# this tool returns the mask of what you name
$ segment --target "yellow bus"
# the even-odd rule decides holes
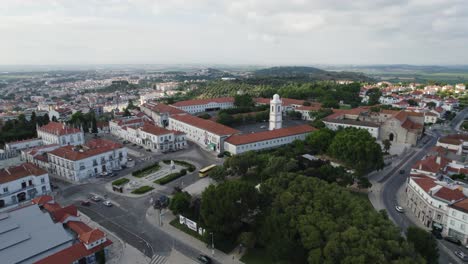
[[[213,164],[211,165],[206,167],[199,170],[199,177],[203,177],[207,176],[209,171],[210,171],[218,165]]]

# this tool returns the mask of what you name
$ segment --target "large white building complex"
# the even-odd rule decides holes
[[[5,208],[15,205],[22,202],[30,200],[38,196],[47,194],[51,191],[48,173],[46,170],[42,169],[35,165],[30,163],[23,163],[22,165],[10,167],[0,170],[0,211]]]
[[[172,104],[172,106],[189,113],[192,114],[223,109],[234,108],[234,97],[223,97],[221,98],[202,99],[188,100],[179,102]]]
[[[186,134],[187,138],[202,146],[219,153],[224,151],[224,140],[228,137],[235,134],[240,133],[238,130],[229,127],[215,122],[210,120],[207,120],[187,114],[177,115],[171,116],[169,120],[169,124],[168,128],[176,131],[180,131]]]
[[[71,181],[79,182],[85,179],[96,176],[100,174],[112,172],[114,170],[120,170],[127,161],[127,150],[123,145],[108,140],[100,139],[94,139],[89,141],[85,144],[80,146],[65,146],[49,152],[48,157],[50,172]]]
[[[71,145],[79,145],[84,144],[84,134],[82,130],[77,128],[70,127],[64,124],[56,122],[49,122],[48,124],[37,128],[38,137],[42,139],[45,145],[52,144],[58,144],[62,146]]]
[[[224,145],[224,149],[232,154],[239,154],[251,150],[255,151],[278,147],[291,143],[296,140],[304,140],[308,134],[312,132],[316,129],[308,125],[302,125],[286,128],[281,128],[273,130],[260,132],[251,134],[235,135],[229,137],[225,140]]]

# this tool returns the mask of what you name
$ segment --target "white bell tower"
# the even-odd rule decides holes
[[[269,126],[269,130],[280,129],[282,126],[282,102],[278,94],[275,94],[270,102],[270,113]]]

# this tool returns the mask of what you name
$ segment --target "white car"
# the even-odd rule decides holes
[[[112,205],[111,201],[107,200],[103,202],[104,205],[108,207],[111,207],[113,204]]]
[[[395,208],[396,211],[402,213],[404,213],[404,208],[400,206],[396,205]]]

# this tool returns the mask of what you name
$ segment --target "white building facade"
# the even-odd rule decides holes
[[[127,150],[123,145],[108,140],[100,139],[93,139],[81,148],[71,146],[67,146],[56,149],[48,153],[48,156],[50,172],[71,181],[79,182],[85,179],[111,172],[115,170],[119,170],[126,165],[127,159]]]
[[[50,193],[51,190],[48,172],[31,163],[23,163],[21,165],[7,168],[0,170],[0,210],[16,205],[22,202],[28,201],[36,197]]]
[[[203,99],[191,100],[183,101],[172,104],[172,106],[182,110],[191,114],[199,113],[209,111],[213,111],[223,109],[234,108],[234,97],[224,97],[222,98]]]
[[[61,123],[55,122],[49,122],[48,124],[37,128],[38,137],[42,139],[45,145],[52,144],[58,144],[62,146],[71,145],[80,145],[84,144],[84,134],[81,129],[73,128]]]

